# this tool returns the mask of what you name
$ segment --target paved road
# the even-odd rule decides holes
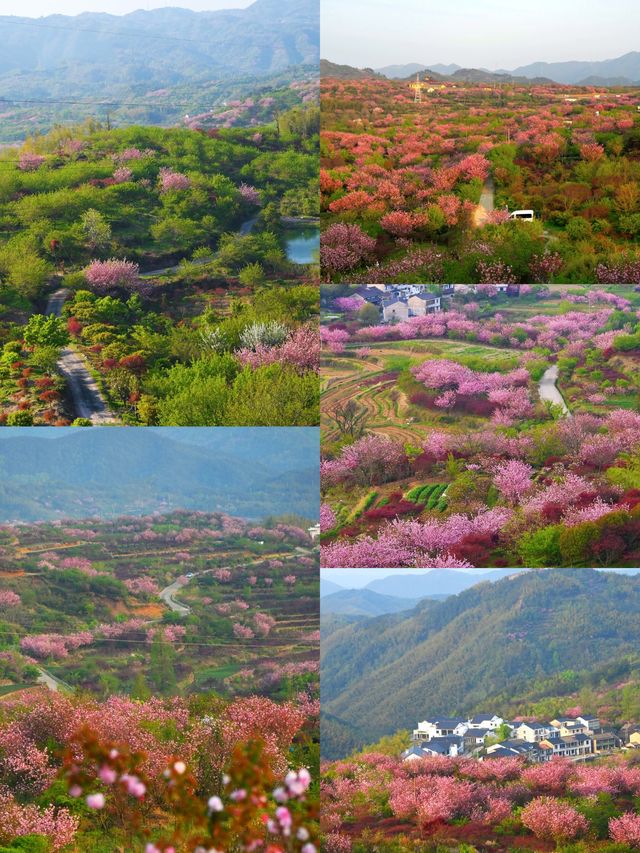
[[[116,415],[109,409],[103,397],[95,380],[89,371],[84,357],[71,347],[65,347],[61,352],[58,368],[66,380],[72,399],[75,417],[88,418],[94,424],[111,424],[119,422]],[[69,293],[66,289],[61,289],[54,292],[50,297],[47,304],[46,314],[59,317]]]
[[[481,194],[479,203],[474,212],[474,226],[479,227],[483,225],[487,222],[489,214],[494,210],[495,190],[494,182],[492,176],[488,176],[485,182]]]
[[[191,612],[191,608],[175,600],[174,596],[179,590],[183,588],[184,584],[177,580],[159,592],[159,596],[171,610],[182,615],[187,615]]]
[[[557,387],[557,383],[559,370],[556,364],[546,370],[539,382],[539,396],[544,401],[548,401],[561,408],[565,416],[571,417],[571,414],[562,395]]]
[[[70,689],[69,685],[52,675],[44,669],[39,668],[39,675],[37,682],[45,686],[52,691],[57,692],[61,689]]]

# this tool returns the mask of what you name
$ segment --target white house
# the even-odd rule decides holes
[[[600,731],[602,727],[599,719],[597,716],[589,715],[584,715],[576,717],[576,719],[587,727],[588,730],[595,733]]]
[[[583,734],[576,734],[552,739],[543,739],[540,743],[540,748],[546,751],[545,759],[549,760],[556,757],[575,758],[593,753],[593,744],[591,736]]]
[[[468,722],[468,727],[471,729],[475,728],[495,730],[501,726],[502,724],[506,722],[503,718],[495,714],[491,715],[487,714],[476,714]]]
[[[424,742],[439,737],[454,736],[461,736],[467,730],[466,721],[460,718],[440,718],[419,722],[417,728],[413,731],[412,738],[414,742]]]
[[[559,728],[549,723],[544,723],[533,721],[520,724],[513,729],[513,735],[516,739],[520,739],[532,743],[539,742],[544,740],[557,738],[560,733]]]
[[[436,737],[427,742],[419,744],[414,744],[408,749],[403,752],[401,756],[405,761],[410,761],[415,760],[429,756],[450,757],[455,757],[464,753],[464,744],[462,738],[451,736],[444,737]]]

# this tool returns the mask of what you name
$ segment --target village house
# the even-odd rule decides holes
[[[464,754],[464,743],[461,737],[451,735],[443,737],[437,737],[421,745],[413,744],[409,749],[402,753],[403,760],[414,760],[429,756],[436,756],[455,757]]]
[[[541,759],[541,754],[539,744],[516,739],[509,739],[493,745],[487,748],[487,756],[492,758],[505,757],[515,757],[522,756],[533,762],[539,762]]]
[[[469,727],[470,729],[477,728],[485,728],[491,730],[495,730],[501,726],[506,722],[503,718],[495,714],[491,715],[483,713],[474,715],[468,722]]]
[[[521,723],[515,727],[513,733],[515,738],[531,742],[540,742],[543,740],[558,737],[560,732],[558,727],[549,723],[544,723],[535,721]]]
[[[493,729],[483,728],[469,728],[463,736],[464,753],[468,754],[484,747],[485,743],[485,738],[494,734]]]
[[[550,760],[557,757],[574,759],[593,753],[593,742],[591,736],[584,734],[574,734],[576,735],[562,736],[550,739],[545,739],[538,744],[543,753],[543,760]]]
[[[409,309],[406,301],[399,299],[392,299],[389,301],[383,301],[382,308],[383,320],[386,322],[395,322],[408,319],[409,315]]]
[[[413,732],[412,737],[413,742],[419,743],[440,737],[444,737],[452,735],[462,736],[466,731],[468,727],[468,723],[462,718],[443,718],[421,721]]]
[[[442,310],[441,303],[441,297],[431,294],[421,293],[419,294],[414,294],[408,297],[407,302],[409,310],[411,316],[423,316],[432,313],[438,313]]]
[[[594,752],[599,754],[613,752],[621,748],[623,744],[623,740],[613,732],[603,732],[601,731],[592,735]]]

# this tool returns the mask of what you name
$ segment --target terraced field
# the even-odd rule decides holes
[[[369,432],[384,434],[406,442],[419,442],[443,418],[432,411],[426,411],[410,402],[411,394],[425,389],[411,375],[410,368],[430,357],[441,358],[480,357],[504,364],[505,368],[515,367],[517,360],[514,354],[505,349],[438,339],[424,340],[382,342],[366,348],[371,349],[365,357],[357,356],[358,345],[349,345],[343,355],[325,357],[322,366],[323,387],[322,400],[322,436],[324,442],[333,442],[339,438],[339,432],[331,416],[332,411],[352,400],[367,410],[367,428]],[[456,418],[461,429],[470,425],[461,418]]]
[[[0,527],[0,550],[4,566],[0,581],[0,696],[31,687],[45,676],[61,679],[66,687],[101,692],[180,694],[211,690],[231,697],[260,689],[266,694],[284,695],[291,685],[315,680],[318,647],[317,554],[306,530],[274,522],[267,528],[219,513],[176,512],[169,515],[101,522],[90,521]]]

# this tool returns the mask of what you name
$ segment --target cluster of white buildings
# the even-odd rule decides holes
[[[574,718],[560,718],[545,722],[534,721],[520,722],[510,722],[495,714],[478,714],[470,718],[434,718],[421,721],[412,734],[412,746],[402,754],[403,759],[409,761],[428,756],[471,756],[483,758],[525,756],[529,761],[541,763],[559,757],[582,760],[589,756],[608,754],[623,747],[623,739],[613,731],[603,731],[599,718],[587,715]]]
[[[379,308],[383,322],[393,323],[406,320],[410,317],[436,313],[446,309],[445,301],[456,294],[472,294],[477,292],[477,285],[451,284],[441,285],[411,284],[368,284],[357,289],[354,293]],[[520,285],[504,284],[494,284],[497,292],[512,296],[519,296]]]
[[[412,316],[422,316],[432,313],[438,313],[443,310],[443,301],[454,293],[454,285],[438,285],[438,292],[433,292],[424,284],[372,284],[358,288],[355,293],[378,308],[383,322],[397,322],[405,320]]]

